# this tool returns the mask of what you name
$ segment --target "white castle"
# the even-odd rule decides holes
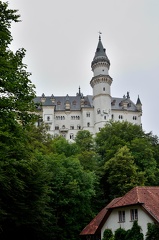
[[[38,110],[40,115],[43,122],[48,125],[48,132],[55,136],[61,135],[67,139],[73,141],[74,138],[79,130],[88,130],[94,135],[102,129],[110,120],[117,121],[127,121],[131,123],[141,125],[142,105],[139,96],[135,105],[131,100],[129,94],[129,92],[121,98],[116,98],[111,96],[111,89],[112,79],[109,75],[110,62],[107,56],[101,40],[101,36],[99,34],[99,39],[96,51],[91,66],[93,72],[93,76],[90,82],[90,84],[93,90],[93,95],[88,95],[84,96],[81,92],[79,87],[79,92],[74,96],[69,96],[68,94],[65,96],[46,96],[43,92],[42,96],[38,96],[34,99],[35,103],[39,104]]]

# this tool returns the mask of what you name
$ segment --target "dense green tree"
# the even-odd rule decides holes
[[[52,239],[66,240],[67,239],[79,239],[79,234],[82,228],[91,220],[94,215],[92,210],[91,203],[92,198],[95,194],[94,183],[96,179],[95,175],[91,172],[84,171],[78,159],[74,157],[67,157],[64,155],[55,154],[51,154],[46,156],[39,155],[39,161],[43,161],[43,157],[47,163],[48,170],[51,174],[51,179],[50,183],[51,191],[51,200],[50,204],[52,219]]]
[[[125,146],[120,149],[119,149],[115,155],[115,156],[105,163],[104,168],[105,169],[104,178],[106,181],[106,185],[105,182],[102,184],[106,186],[106,190],[107,192],[109,188],[109,197],[114,198],[114,197],[118,197],[123,195],[132,188],[137,185],[142,185],[143,183],[143,176],[138,174],[136,165],[134,163],[133,157],[131,153],[128,148]]]
[[[159,239],[159,226],[157,224],[153,223],[148,223],[147,227],[148,229],[146,235],[146,240],[155,240]]]
[[[114,236],[114,240],[125,240],[126,235],[127,231],[125,229],[119,228],[115,231]]]
[[[102,240],[114,240],[114,238],[113,233],[111,229],[105,229],[105,231],[104,231]]]
[[[0,1],[0,117],[0,186],[1,191],[0,196],[0,239],[9,239],[11,236],[16,239],[29,238],[28,235],[34,236],[34,232],[37,236],[42,232],[49,221],[49,214],[50,210],[48,209],[49,195],[50,190],[48,182],[50,181],[49,174],[46,172],[45,163],[39,163],[36,159],[31,145],[29,129],[36,118],[33,100],[35,96],[34,87],[29,78],[30,74],[26,70],[26,65],[22,62],[26,51],[23,49],[19,49],[14,53],[9,49],[12,39],[11,32],[10,30],[12,22],[19,22],[19,16],[16,10],[10,10],[7,3]]]
[[[109,124],[108,124],[103,128],[101,130],[97,135],[95,139],[97,146],[97,150],[102,157],[104,162],[115,156],[114,155],[118,149],[126,145],[136,138],[143,138],[145,133],[144,132],[141,127],[142,126],[132,124],[128,122],[124,121],[125,122],[112,122],[111,120]]]
[[[126,235],[125,240],[143,240],[144,238],[143,233],[141,233],[141,229],[142,230],[140,226],[139,226],[137,221],[134,221],[133,224],[132,228],[129,230],[128,230]]]
[[[78,132],[75,138],[75,141],[77,145],[81,152],[82,151],[89,151],[94,149],[94,140],[92,134],[87,130],[82,130],[78,131]]]

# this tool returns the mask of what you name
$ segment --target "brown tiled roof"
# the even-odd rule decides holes
[[[95,234],[95,233],[102,221],[106,216],[108,212],[109,207],[111,207],[111,205],[115,203],[118,199],[119,199],[121,198],[117,198],[113,200],[107,205],[107,206],[103,208],[91,222],[84,228],[80,234],[81,235],[88,235]]]
[[[142,206],[159,224],[159,187],[146,187],[142,186],[144,187],[135,187],[123,196],[123,197],[112,200],[106,207],[102,209],[94,219],[84,228],[80,234],[81,235],[88,235],[95,234],[98,229],[102,227],[103,220],[106,220],[109,215],[110,210],[114,209],[115,208],[138,204],[142,205]]]

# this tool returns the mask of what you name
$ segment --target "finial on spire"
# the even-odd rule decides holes
[[[81,94],[80,89],[80,85],[79,88],[79,96]]]
[[[101,36],[102,32],[99,31],[98,34],[99,32],[99,40],[101,40]]]

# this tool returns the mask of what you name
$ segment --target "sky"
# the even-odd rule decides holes
[[[11,30],[13,38],[11,49],[14,51],[22,47],[26,49],[26,55],[24,62],[27,66],[27,71],[31,73],[30,79],[35,86],[36,93],[39,97],[43,93],[47,96],[56,95],[54,96],[76,95],[80,85],[81,91],[84,95],[92,95],[92,89],[90,85],[90,81],[93,76],[91,69],[91,62],[94,56],[98,42],[99,36],[99,31],[102,32],[101,38],[103,45],[106,49],[106,53],[111,63],[109,74],[113,79],[111,87],[111,95],[114,97],[123,97],[128,91],[131,99],[136,104],[138,94],[142,103],[143,112],[142,119],[143,130],[147,133],[151,131],[155,135],[159,136],[159,103],[158,99],[159,85],[159,0],[73,0],[8,0],[9,8],[13,9],[17,9],[20,16],[21,22],[12,24]]]

